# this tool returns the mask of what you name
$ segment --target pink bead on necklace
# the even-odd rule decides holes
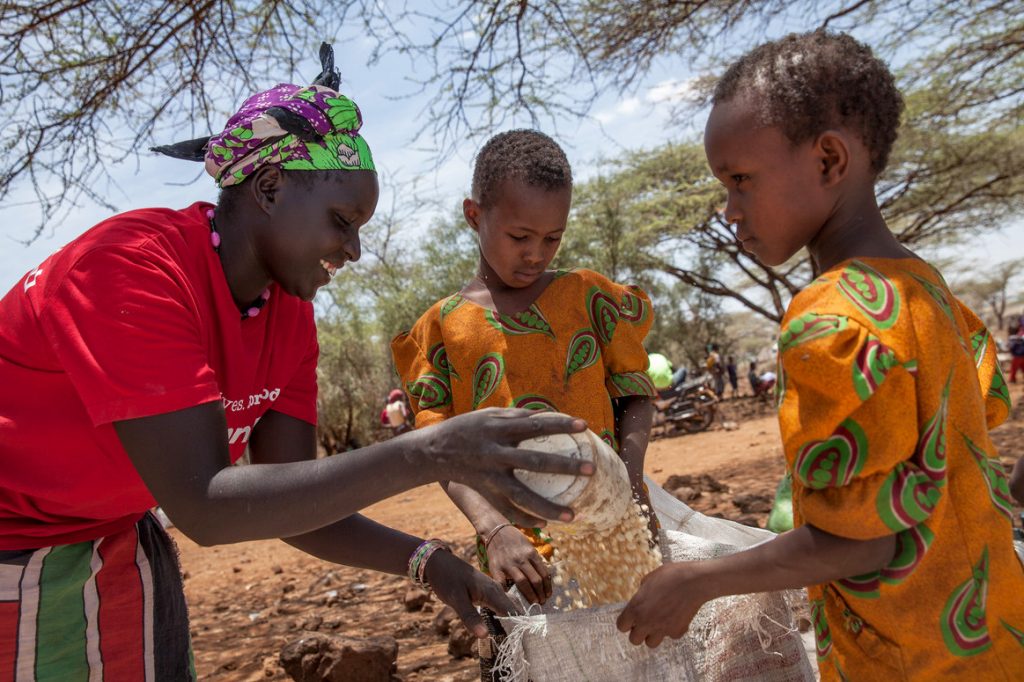
[[[243,321],[248,318],[256,317],[269,300],[271,293],[268,287],[245,309],[241,311],[241,318]],[[211,232],[210,237],[211,246],[218,254],[222,239],[216,227],[214,218],[215,214],[213,209],[208,209],[205,214],[208,219]]]

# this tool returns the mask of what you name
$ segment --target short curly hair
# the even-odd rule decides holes
[[[516,129],[495,135],[487,141],[477,154],[472,179],[472,196],[483,207],[491,206],[495,202],[500,185],[506,180],[512,179],[548,191],[554,191],[572,188],[572,171],[564,151],[552,138],[536,130]]]
[[[858,133],[869,151],[871,169],[877,175],[886,167],[904,107],[903,99],[886,64],[874,55],[870,48],[847,34],[819,30],[813,32],[789,35],[757,47],[732,64],[716,85],[712,99],[713,104],[725,103],[742,94],[758,109],[760,122],[780,129],[794,145],[803,142],[839,124]]]

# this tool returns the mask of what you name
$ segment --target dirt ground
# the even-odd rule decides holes
[[[288,680],[277,656],[283,647],[309,630],[355,636],[391,635],[399,642],[398,675],[404,681],[466,681],[479,679],[476,661],[471,658],[452,659],[447,650],[448,639],[435,633],[431,622],[443,605],[430,601],[422,611],[406,612],[402,600],[409,586],[408,579],[325,563],[277,541],[261,541],[203,549],[172,529],[179,546],[192,622],[192,634],[198,674],[201,680]],[[749,398],[724,402],[723,413],[707,433],[654,440],[647,453],[647,473],[661,485],[672,476],[692,476],[688,483],[694,497],[688,503],[698,511],[763,526],[768,514],[764,499],[770,500],[784,468],[777,423],[767,408]],[[468,549],[472,535],[471,527],[436,485],[419,488],[366,509],[366,516],[416,535],[444,538]],[[1010,465],[1024,454],[1024,409],[1018,407],[1009,421],[993,433],[1004,463]],[[1019,406],[1024,397],[1014,385],[1013,396]]]

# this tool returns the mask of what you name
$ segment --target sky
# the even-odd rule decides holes
[[[387,210],[395,197],[422,196],[424,216],[416,222],[427,225],[439,207],[454,207],[469,190],[472,158],[481,140],[466,140],[441,165],[424,141],[414,140],[429,93],[416,96],[397,96],[412,90],[407,81],[414,71],[406,57],[388,54],[375,66],[366,66],[372,45],[366,38],[347,40],[343,54],[339,51],[338,64],[342,71],[342,91],[356,101],[364,114],[363,134],[370,146],[383,184],[378,213]],[[646,77],[629,94],[608,93],[600,98],[586,119],[565,117],[544,128],[564,146],[578,180],[584,180],[596,173],[596,161],[626,150],[652,147],[671,141],[698,140],[707,112],[700,112],[685,126],[669,124],[671,109],[685,93],[692,74],[689,65],[670,55],[655,61]],[[211,179],[200,171],[202,166],[145,152],[109,169],[113,182],[99,190],[119,210],[156,206],[183,207],[199,200],[214,201],[217,191]],[[18,243],[32,236],[39,216],[26,191],[0,206],[0,292],[5,292],[48,255],[110,214],[106,208],[84,203],[60,223],[47,226],[42,236],[28,246]],[[1024,255],[1024,221],[970,243],[965,257],[980,263]],[[299,70],[308,81],[319,71],[319,64],[313,58]],[[311,45],[310,56],[314,57],[317,45]],[[186,129],[180,138],[191,137]],[[516,121],[522,127],[529,121]]]
[[[423,141],[414,140],[428,96],[396,98],[395,93],[411,89],[401,85],[411,73],[404,57],[387,57],[373,67],[365,66],[372,45],[365,41],[360,45],[347,44],[343,63],[338,59],[342,74],[342,91],[358,104],[364,116],[363,136],[370,145],[383,184],[378,213],[390,206],[395,192],[404,198],[413,192],[424,198],[425,210],[438,199],[443,206],[455,206],[469,190],[473,155],[481,141],[467,140],[441,165]],[[697,138],[696,120],[689,130],[668,127],[669,108],[684,89],[688,71],[667,62],[656,66],[634,93],[623,95],[610,94],[600,99],[587,120],[565,118],[556,123],[557,130],[544,129],[564,146],[578,180],[594,174],[596,158],[609,157],[622,150],[650,147],[672,139]],[[203,174],[195,183],[202,165],[145,152],[137,159],[131,158],[109,170],[114,182],[100,191],[119,211],[154,206],[183,207],[200,200],[213,201],[217,194],[212,179]],[[47,226],[42,236],[28,246],[20,244],[31,236],[38,222],[37,208],[30,203],[31,195],[26,191],[12,197],[0,211],[0,291],[5,291],[54,251],[111,214],[106,208],[84,203],[61,223]],[[309,81],[319,70],[319,63],[312,59],[300,71]],[[508,127],[528,127],[526,119]],[[396,83],[390,90],[380,84]],[[191,137],[186,129],[180,139]],[[421,223],[429,224],[430,214]],[[179,138],[159,142],[176,142]]]

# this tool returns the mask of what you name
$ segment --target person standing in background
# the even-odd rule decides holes
[[[734,398],[738,396],[738,380],[736,363],[734,357],[730,355],[731,356],[727,356],[726,364],[725,368],[728,376],[728,380],[731,387],[731,397]]]
[[[708,372],[712,377],[714,382],[714,390],[718,398],[722,399],[724,393],[725,379],[725,369],[719,352],[719,348],[718,344],[709,344],[708,349],[708,355],[705,362],[706,368]]]
[[[386,426],[391,429],[394,435],[400,435],[410,430],[409,417],[409,409],[406,403],[404,392],[400,389],[394,389],[389,394],[387,403],[384,409],[383,415]]]
[[[1011,355],[1010,382],[1015,384],[1018,372],[1024,373],[1024,335],[1019,335],[1011,336],[1009,346]]]

